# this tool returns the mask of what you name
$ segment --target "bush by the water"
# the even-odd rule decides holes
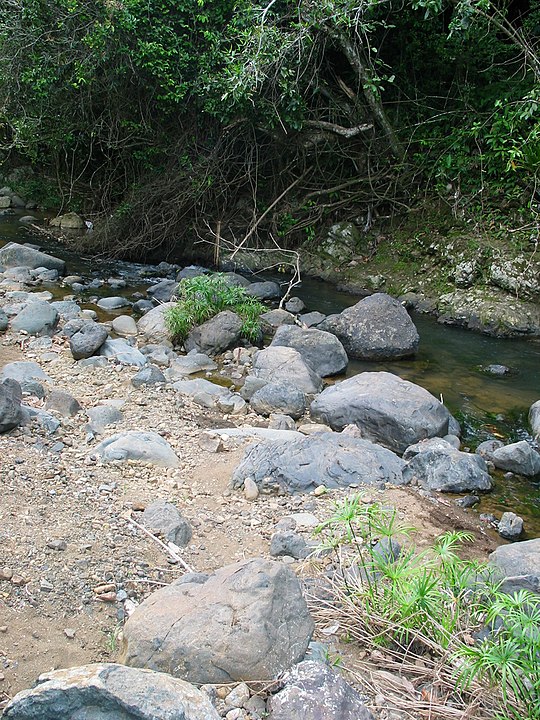
[[[413,545],[402,550],[397,538],[408,538],[413,530],[401,524],[396,510],[373,504],[364,504],[359,496],[336,506],[334,515],[316,529],[323,539],[323,547],[334,550],[340,568],[333,584],[333,599],[321,613],[344,628],[346,639],[359,642],[404,674],[418,675],[418,666],[431,675],[430,717],[448,717],[448,704],[468,712],[474,708],[474,717],[531,720],[540,719],[540,597],[525,590],[505,595],[486,564],[459,558],[458,547],[474,537],[464,532],[448,532],[439,537],[431,548],[419,552]]]
[[[247,294],[245,288],[231,285],[226,276],[221,273],[210,274],[184,279],[180,282],[178,292],[179,299],[176,306],[168,310],[165,316],[168,328],[172,338],[177,341],[181,341],[186,338],[192,328],[205,322],[224,310],[230,310],[240,316],[243,322],[241,332],[242,336],[252,342],[257,342],[261,336],[260,314],[264,313],[267,309],[261,302]]]

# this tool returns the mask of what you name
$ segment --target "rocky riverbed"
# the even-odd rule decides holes
[[[294,322],[279,329],[276,343],[261,352],[235,341],[209,358],[216,335],[216,325],[198,330],[192,355],[173,350],[164,333],[162,305],[150,310],[136,323],[120,309],[105,324],[95,322],[102,301],[78,303],[73,291],[80,280],[61,278],[62,268],[31,264],[5,266],[0,286],[4,332],[0,336],[2,493],[0,543],[0,691],[6,701],[47,670],[138,656],[141,651],[120,650],[123,624],[145,599],[191,572],[208,573],[244,560],[274,557],[273,564],[291,569],[306,583],[329,570],[330,559],[307,560],[314,546],[313,527],[330,516],[336,501],[362,492],[366,505],[376,501],[392,506],[419,530],[417,543],[427,544],[448,527],[471,530],[477,539],[470,552],[483,560],[501,541],[490,526],[440,492],[488,491],[492,462],[508,471],[538,474],[537,453],[531,443],[509,450],[491,445],[483,456],[459,451],[458,427],[444,406],[422,388],[387,373],[366,373],[323,389],[323,374],[331,375],[347,354],[332,341]],[[352,331],[360,321],[370,353],[384,353],[385,336],[377,337],[364,328],[375,313],[370,302],[368,316],[359,321],[349,313],[333,321],[335,342],[343,339],[349,354],[359,352],[362,333]],[[219,712],[231,720],[259,717],[263,710],[246,707],[247,700],[237,706],[216,703]],[[340,628],[316,627],[314,637],[323,639],[332,652],[352,653],[340,646]],[[393,717],[391,703],[367,696],[364,702],[381,718]],[[398,307],[396,325],[403,328],[407,355],[418,340]],[[37,296],[45,281],[64,288],[65,296],[59,305],[53,293]],[[192,680],[217,684],[242,679],[227,671],[226,677]],[[520,537],[512,518],[505,519],[511,537]],[[381,312],[386,313],[394,301],[381,297]],[[44,281],[42,266],[59,274]],[[538,410],[533,407],[531,421],[538,432]],[[453,485],[441,487],[440,479],[452,477]],[[256,436],[260,444],[246,449]],[[409,404],[395,407],[401,397]]]

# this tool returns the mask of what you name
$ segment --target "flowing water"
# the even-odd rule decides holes
[[[414,359],[379,363],[351,362],[346,374],[351,375],[368,370],[387,370],[424,387],[442,400],[462,424],[464,445],[473,449],[484,439],[499,438],[506,442],[529,438],[527,416],[530,405],[540,398],[540,340],[508,340],[494,338],[458,328],[441,325],[432,316],[415,314],[413,318],[420,336],[419,352]],[[526,517],[526,536],[534,537],[540,535],[540,483],[517,477],[508,479],[497,472],[495,491],[482,499],[481,510],[500,513],[510,509]],[[28,234],[14,216],[0,217],[0,246],[9,240],[41,244],[44,250],[66,259],[68,273],[88,274],[97,273],[104,278],[121,272],[125,276],[137,277],[142,267],[126,263],[97,263],[91,258],[78,257],[63,247]],[[338,291],[330,284],[307,279],[293,292],[303,299],[309,310],[317,310],[326,314],[336,313],[357,302],[359,298]],[[112,291],[105,286],[100,293],[129,295],[148,286],[139,280],[122,291]],[[508,366],[509,372],[502,376],[490,374],[485,368],[494,364]]]

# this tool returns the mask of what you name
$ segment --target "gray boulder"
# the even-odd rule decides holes
[[[540,438],[540,400],[534,403],[530,408],[529,413],[529,422],[531,426],[532,430],[533,436],[538,439]],[[0,321],[1,324],[1,318]]]
[[[286,325],[294,325],[295,319],[293,315],[285,310],[278,308],[261,314],[260,319],[264,334],[271,335],[281,326]]]
[[[279,327],[272,341],[271,346],[281,346],[290,347],[298,351],[307,364],[321,377],[329,376],[344,372],[348,363],[348,357],[342,344],[335,335],[318,329],[303,329],[295,325]]]
[[[225,272],[223,276],[227,284],[234,287],[246,287],[251,284],[250,280],[239,274],[234,272]]]
[[[301,321],[302,325],[308,328],[313,326],[317,326],[325,320],[327,316],[317,311],[312,311],[314,312],[307,313],[300,316],[299,319]]]
[[[264,416],[268,416],[274,413],[281,413],[297,419],[303,415],[306,409],[305,394],[291,384],[284,382],[279,383],[272,382],[265,385],[254,393],[250,400],[251,408],[256,412]]]
[[[279,299],[281,296],[281,291],[280,287],[276,282],[270,281],[259,282],[251,283],[245,287],[247,294],[262,300],[266,300]]]
[[[160,533],[168,540],[181,547],[185,546],[190,542],[192,535],[192,529],[190,524],[180,513],[174,504],[162,500],[158,500],[151,503],[144,511],[141,517],[141,523],[151,531]]]
[[[42,301],[36,301],[28,304],[18,313],[11,323],[12,329],[18,331],[24,331],[29,334],[34,335],[46,335],[53,334],[59,319],[59,314],[48,302]]]
[[[148,342],[159,343],[169,340],[169,332],[165,317],[168,310],[175,307],[176,303],[171,302],[160,305],[147,312],[138,320],[137,324],[138,332],[143,335]]]
[[[517,590],[520,586],[540,593],[540,537],[536,539],[498,546],[489,557],[489,564],[497,570],[506,580],[505,585]]]
[[[301,298],[295,296],[287,300],[285,304],[285,309],[291,313],[298,314],[302,312],[306,307],[304,303]]]
[[[282,680],[285,687],[269,699],[268,704],[269,713],[268,720],[374,720],[373,716],[367,708],[358,692],[333,670],[325,664],[311,660],[305,660],[289,670]]]
[[[0,433],[6,432],[18,426],[22,421],[23,416],[21,408],[21,404],[22,392],[21,387],[17,381],[12,379],[5,379],[0,384]]]
[[[457,493],[476,491],[487,491],[491,489],[492,483],[485,461],[478,454],[464,453],[447,444],[447,447],[434,447],[420,452],[411,459],[403,470],[404,481],[411,482],[416,479],[419,485],[425,489],[433,491]]]
[[[292,530],[278,530],[272,535],[270,547],[270,555],[274,557],[289,556],[299,560],[305,558],[310,554],[310,549],[302,535]]]
[[[90,321],[86,321],[77,332],[71,335],[69,342],[70,350],[74,359],[78,360],[91,357],[98,352],[108,338],[108,333],[105,327],[97,323]]]
[[[136,389],[148,385],[154,385],[160,383],[166,383],[166,378],[161,370],[153,364],[142,369],[133,376],[131,383]]]
[[[105,297],[98,300],[97,305],[100,308],[107,311],[114,310],[129,306],[131,304],[127,298],[119,296],[113,296],[111,297]]]
[[[383,482],[399,485],[404,484],[402,472],[405,463],[394,453],[369,441],[339,434],[323,433],[306,436],[291,433],[291,439],[268,441],[249,446],[232,477],[233,488],[241,488],[246,478],[251,477],[261,489],[274,491],[279,490],[291,493],[309,492],[321,485],[331,488],[345,487],[355,483],[371,485]]]
[[[501,537],[510,540],[517,540],[523,531],[523,519],[512,512],[504,512],[498,525],[498,532]]]
[[[395,452],[402,453],[407,447],[424,439],[437,436],[443,437],[447,434],[450,417],[448,410],[433,396],[426,390],[421,387],[387,372],[365,372],[327,388],[311,403],[311,416],[317,421],[326,424],[338,431],[351,424],[357,425],[363,437],[373,442],[382,444]]]
[[[49,381],[50,377],[44,372],[38,363],[30,361],[14,361],[16,362],[7,363],[0,371],[0,380],[10,378],[22,383],[33,380],[38,380]]]
[[[49,224],[53,227],[59,227],[65,230],[84,230],[86,226],[84,219],[74,212],[70,212],[51,219]]]
[[[1,332],[5,331],[8,327],[9,321],[7,316],[4,311],[0,308],[0,332]]]
[[[135,335],[138,333],[136,321],[129,315],[121,315],[113,319],[112,324],[112,330],[118,335],[125,337]]]
[[[256,377],[263,379],[269,382],[281,382],[283,378],[303,392],[309,394],[318,393],[322,387],[322,380],[304,360],[298,351],[289,347],[271,346],[256,353],[253,360],[252,374]]]
[[[156,300],[160,302],[169,302],[178,289],[178,282],[174,280],[169,280],[165,279],[148,288],[147,293],[153,297]]]
[[[118,433],[103,441],[94,449],[94,453],[105,463],[117,461],[124,462],[131,460],[140,462],[144,464],[162,467],[179,467],[179,460],[169,443],[157,433],[149,431],[129,431],[122,433]]]
[[[146,358],[137,348],[132,345],[124,338],[110,339],[109,337],[101,347],[99,351],[100,355],[113,360],[119,364],[133,366],[141,368],[145,366],[147,362]]]
[[[44,408],[48,411],[53,411],[64,417],[68,417],[75,416],[81,409],[79,402],[71,395],[65,391],[55,390],[49,394]]]
[[[67,321],[71,320],[80,316],[81,312],[80,306],[74,301],[63,300],[65,301],[55,301],[50,304],[59,314],[63,321]]]
[[[37,687],[18,693],[5,708],[3,717],[10,720],[157,720],[219,720],[219,715],[204,692],[183,681],[166,674],[109,663],[103,663],[54,671],[40,676]]]
[[[159,670],[195,683],[228,683],[241,680],[270,681],[305,655],[314,627],[304,599],[299,581],[293,572],[282,563],[256,558],[219,568],[213,575],[188,574],[147,598],[131,615],[124,628],[121,661],[128,665]]]
[[[89,419],[91,428],[97,431],[102,431],[106,426],[113,425],[123,422],[123,414],[115,407],[111,405],[101,405],[88,409],[86,413]]]
[[[476,449],[475,452],[485,459],[487,461],[493,462],[493,453],[498,449],[503,447],[504,445],[501,441],[494,439],[492,440],[487,440],[479,444]]]
[[[203,324],[192,329],[184,342],[184,347],[188,352],[192,350],[209,355],[216,355],[223,352],[228,349],[237,345],[241,335],[243,320],[235,313],[227,310],[221,312]]]
[[[0,249],[0,264],[7,268],[24,266],[28,268],[35,269],[40,267],[57,270],[63,276],[65,272],[65,262],[62,260],[44,253],[34,248],[16,243],[10,242]]]
[[[377,293],[366,298],[339,314],[327,317],[318,327],[336,335],[343,345],[349,357],[375,361],[404,358],[415,354],[419,343],[419,335],[409,315],[400,302],[384,293]]]
[[[218,365],[207,355],[196,351],[192,351],[185,356],[180,356],[171,361],[170,366],[167,372],[167,377],[172,381],[176,380],[189,375],[205,371],[217,370]]]
[[[216,384],[204,379],[197,379],[193,380],[183,380],[175,382],[172,386],[174,390],[183,395],[190,397],[195,402],[209,408],[214,407],[220,399],[230,397],[231,394],[228,388]]]
[[[155,309],[155,305],[151,300],[145,299],[138,299],[132,306],[132,311],[139,315],[143,315],[154,309]]]
[[[527,441],[523,440],[497,449],[493,452],[492,459],[495,466],[499,469],[530,477],[534,477],[540,474],[540,455]]]
[[[415,457],[420,453],[429,450],[439,450],[444,451],[454,447],[450,443],[443,438],[436,437],[434,438],[430,438],[419,442],[406,448],[402,456],[403,460],[407,461]]]

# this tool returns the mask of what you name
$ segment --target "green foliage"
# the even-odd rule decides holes
[[[179,298],[177,305],[167,311],[165,317],[170,334],[174,340],[181,341],[186,338],[192,328],[210,319],[222,311],[229,310],[239,315],[243,321],[241,335],[252,342],[258,342],[261,336],[260,315],[268,309],[260,301],[248,295],[243,287],[231,285],[228,281],[226,276],[220,273],[215,273],[210,275],[203,275],[192,278],[183,279],[180,283],[178,292]]]
[[[316,529],[323,539],[323,547],[332,549],[349,566],[342,570],[343,584],[338,586],[337,601],[342,604],[346,599],[349,627],[360,626],[363,641],[404,653],[403,659],[412,652],[437,654],[455,667],[454,676],[457,687],[466,692],[478,681],[500,690],[502,718],[538,720],[540,712],[540,597],[522,590],[512,596],[502,593],[485,564],[462,560],[457,551],[464,542],[472,541],[473,537],[467,533],[455,531],[442,534],[430,549],[419,551],[412,545],[396,556],[392,549],[392,541],[410,536],[412,529],[401,522],[396,510],[377,504],[365,504],[358,495],[336,506],[334,514]],[[484,639],[473,641],[473,634],[480,628],[485,628]]]

